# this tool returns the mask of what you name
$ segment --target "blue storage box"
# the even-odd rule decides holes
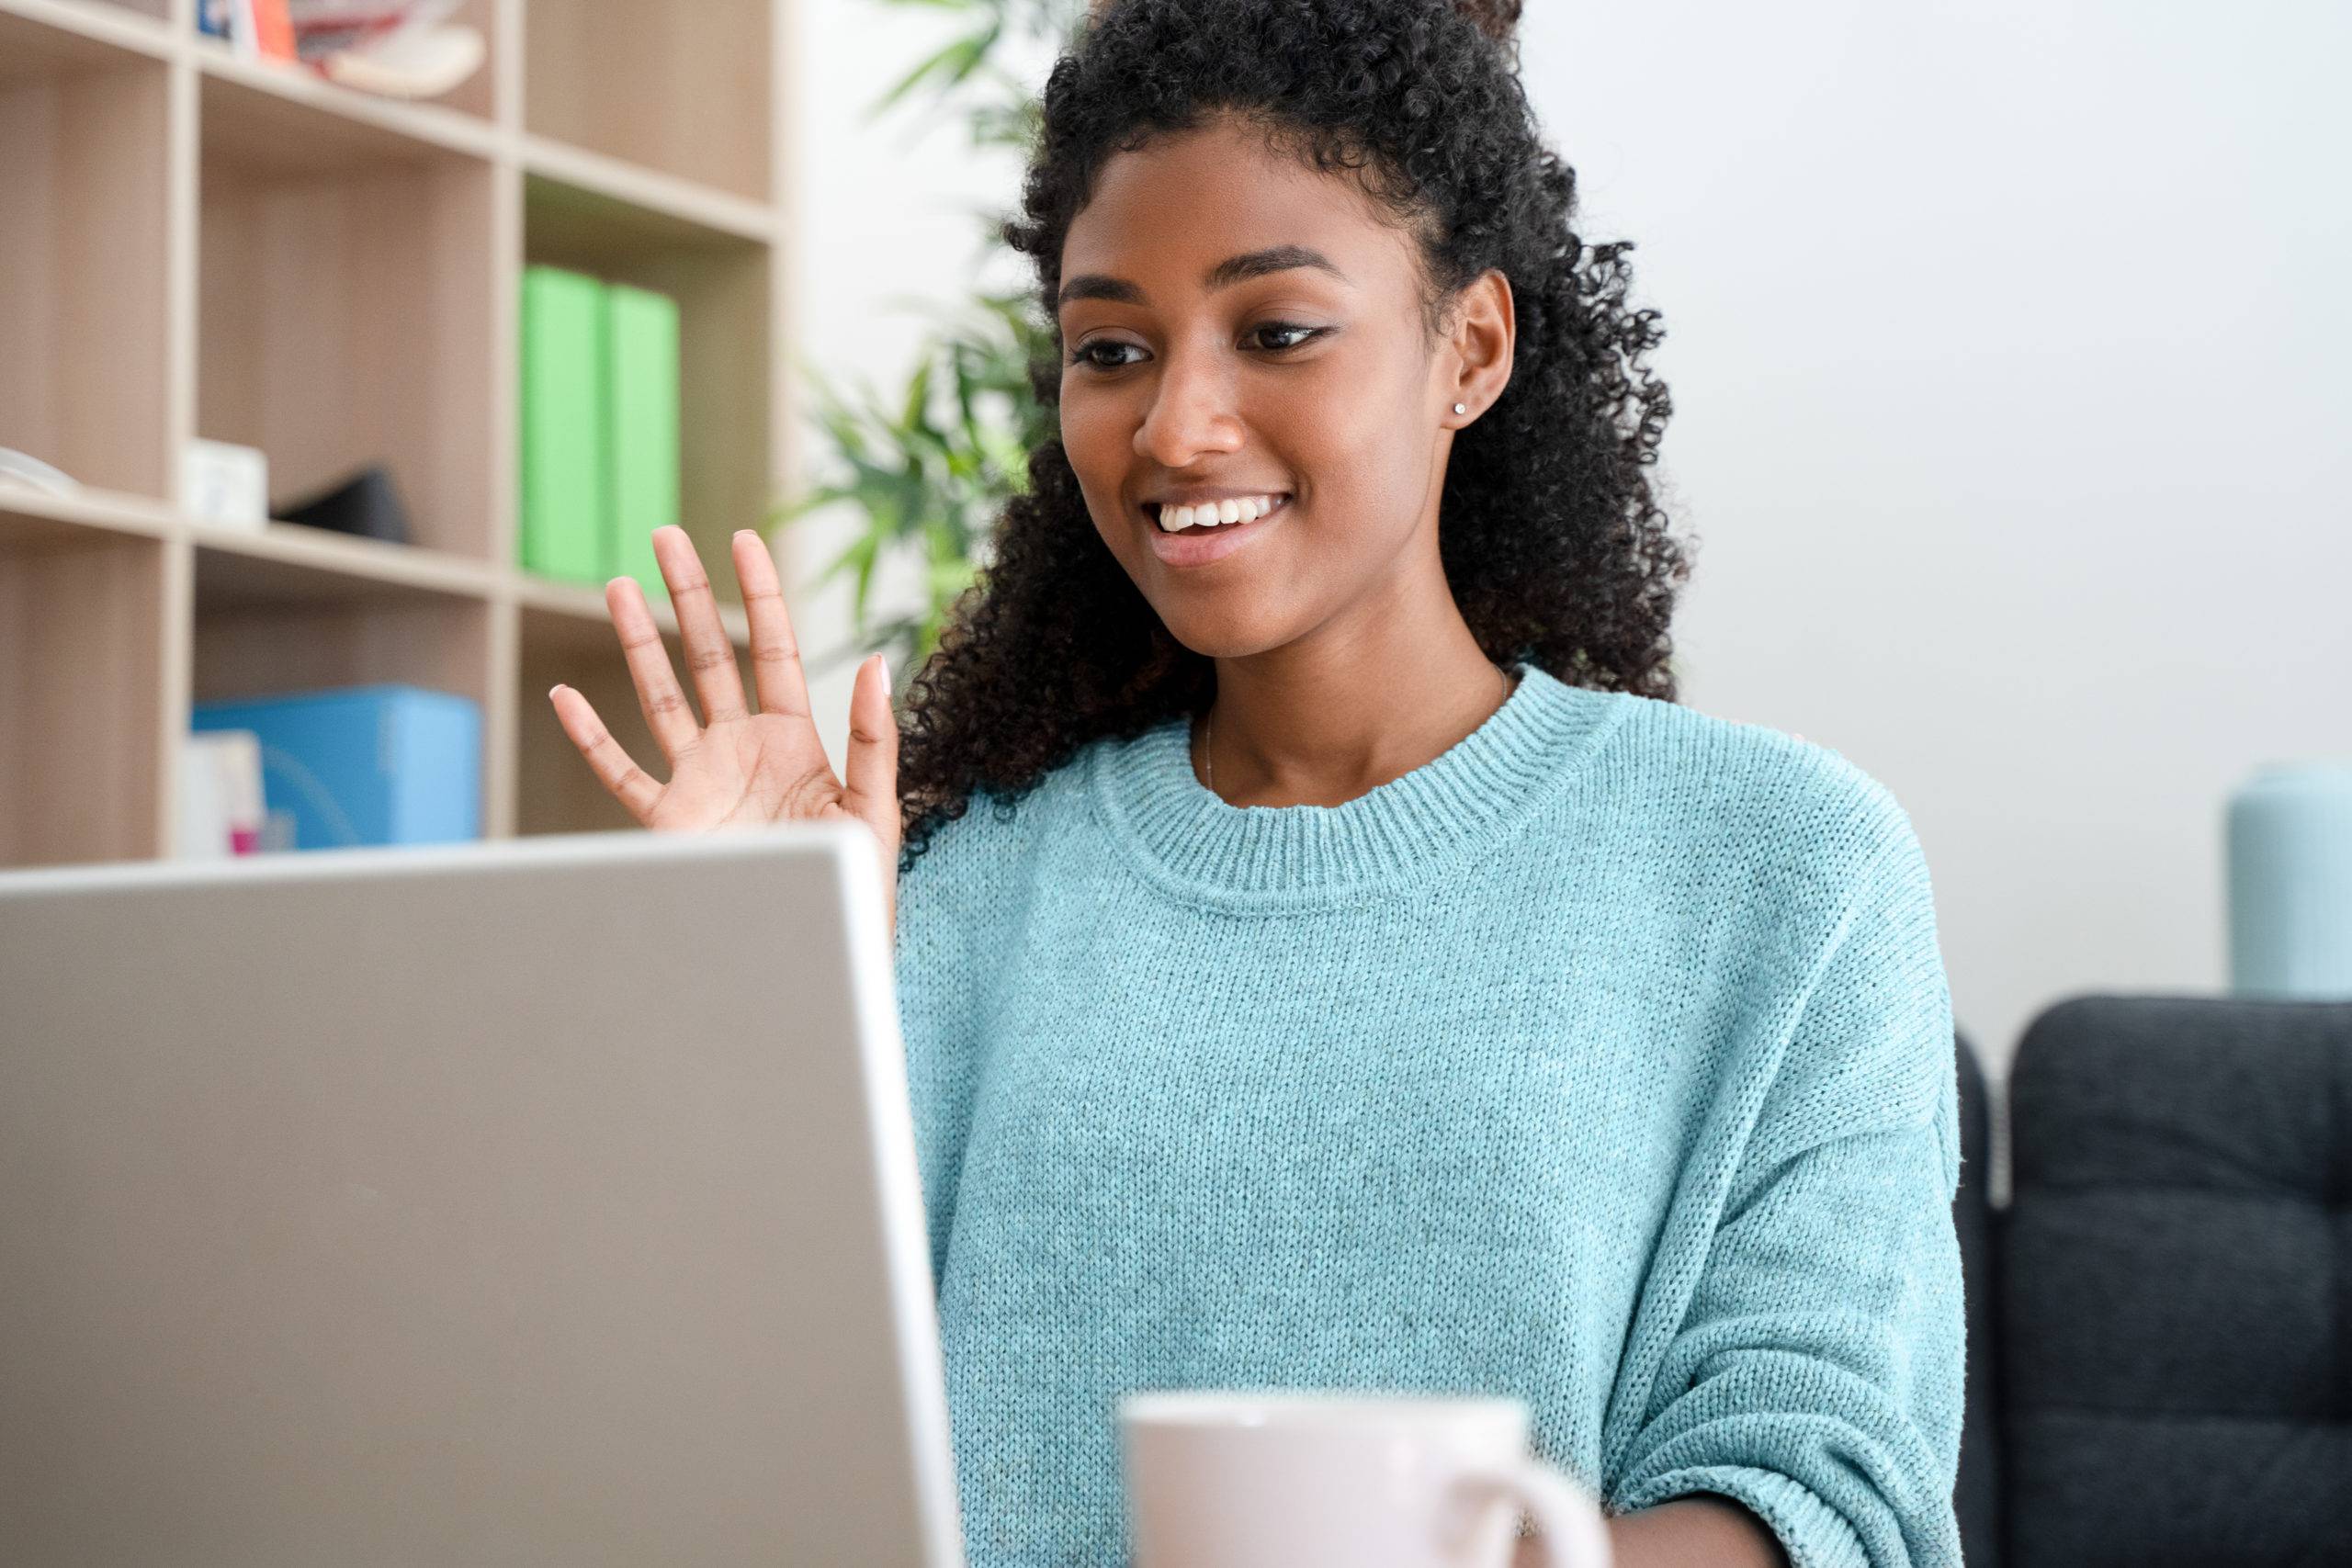
[[[295,849],[447,842],[481,837],[481,717],[479,705],[465,697],[412,685],[387,683],[198,704],[192,708],[193,730],[247,729],[260,738],[266,806],[293,814]]]

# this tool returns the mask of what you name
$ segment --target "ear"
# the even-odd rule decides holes
[[[1505,274],[1491,266],[1465,287],[1454,302],[1440,381],[1441,424],[1459,429],[1476,421],[1498,399],[1511,376],[1515,343],[1514,295]],[[1452,411],[1457,401],[1466,412],[1457,414]]]

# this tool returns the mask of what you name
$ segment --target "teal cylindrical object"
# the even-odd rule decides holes
[[[2245,996],[2332,1000],[2352,999],[2352,761],[2315,760],[2273,762],[2257,769],[2229,798],[2226,832],[2232,989]]]

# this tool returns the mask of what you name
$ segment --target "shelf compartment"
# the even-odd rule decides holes
[[[492,551],[492,404],[498,247],[493,237],[496,173],[489,161],[210,75],[202,80],[197,420],[200,435],[260,447],[267,454],[273,509],[345,479],[364,463],[384,463],[406,505],[416,547],[486,561]]]
[[[775,497],[771,445],[773,376],[767,347],[771,341],[773,247],[764,241],[693,220],[673,209],[650,208],[541,174],[528,174],[523,191],[525,262],[567,268],[664,293],[679,302],[681,525],[691,536],[720,601],[740,606],[741,590],[730,565],[730,536],[741,527],[763,528]]]
[[[92,528],[163,538],[173,536],[182,524],[179,514],[163,502],[146,498],[91,489],[62,495],[0,483],[0,547],[44,540],[55,545],[90,539]]]
[[[195,547],[196,649],[194,683],[198,699],[257,694],[348,683],[401,681],[484,700],[489,599],[486,585],[436,585],[410,574],[359,574],[297,550],[255,551],[198,529]]]
[[[159,801],[166,774],[163,751],[166,605],[166,541],[16,513],[0,498],[0,867],[142,859],[164,853]]]
[[[385,682],[403,682],[465,696],[482,705],[487,734],[492,604],[489,599],[225,548],[199,540],[195,548],[191,689],[196,702]],[[482,784],[485,822],[498,761],[485,744]]]
[[[195,539],[215,559],[213,569],[219,581],[280,581],[304,595],[341,599],[378,596],[405,589],[484,599],[492,592],[495,574],[486,563],[445,552],[350,536],[298,524],[272,523],[260,531],[194,522],[188,525]]]
[[[582,645],[618,647],[602,587],[554,581],[517,570],[514,575],[514,596],[527,609],[544,617],[567,617],[595,629],[579,639]],[[749,648],[748,620],[741,604],[719,604],[721,624],[738,649]],[[663,634],[674,637],[679,630],[673,604],[649,598],[649,609]],[[557,632],[549,623],[543,634],[551,640],[560,640]]]
[[[137,52],[13,14],[0,14],[0,446],[20,449],[89,485],[163,498],[170,494],[169,432],[168,65]]]
[[[601,197],[605,201],[590,211],[618,229],[653,243],[705,243],[725,235],[766,243],[778,234],[778,214],[769,205],[539,137],[524,138],[522,161],[526,173],[571,190],[575,206],[584,207]]]
[[[161,61],[170,59],[174,48],[164,13],[171,0],[151,0],[145,5],[116,4],[107,0],[0,0],[0,79],[48,68],[46,62],[76,56],[98,62],[103,56],[82,51],[131,51]]]
[[[561,727],[547,693],[559,682],[571,686],[586,696],[609,731],[633,759],[657,779],[667,779],[668,766],[644,721],[617,637],[600,607],[595,618],[526,600],[521,607],[515,829],[524,834],[632,829],[637,824],[596,777]],[[656,606],[673,672],[699,720],[701,709],[673,621]],[[737,665],[747,696],[754,692],[747,649],[737,639]],[[601,605],[601,593],[583,590]]]
[[[290,111],[315,117],[317,125],[347,127],[352,133],[416,141],[485,157],[492,154],[496,134],[489,117],[489,96],[494,74],[494,57],[447,97],[432,100],[396,99],[360,92],[326,79],[307,67],[270,59],[245,57],[220,40],[201,37],[191,46],[198,68],[210,82],[283,105]],[[479,8],[481,0],[472,0],[455,19]],[[486,39],[492,39],[491,29],[476,19],[470,24],[483,28]]]
[[[696,0],[690,26],[674,8],[630,0],[530,0],[524,24],[524,123],[529,132],[760,202],[772,200],[774,184],[772,73],[775,44],[770,0]]]

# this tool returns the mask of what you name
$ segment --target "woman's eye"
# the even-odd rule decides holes
[[[1080,344],[1075,350],[1070,350],[1070,365],[1091,365],[1095,369],[1119,369],[1126,364],[1126,360],[1098,360],[1092,355],[1104,348],[1135,348],[1131,344],[1111,344],[1107,340],[1102,344]]]
[[[1106,363],[1092,356],[1098,349],[1123,349],[1133,345],[1113,341],[1103,341],[1082,344],[1073,352],[1072,362],[1100,369],[1114,369],[1124,367],[1127,361]]]
[[[1264,344],[1269,352],[1281,355],[1294,351],[1329,330],[1284,322],[1270,322],[1253,329],[1244,341],[1260,340],[1269,336],[1290,337],[1295,341]],[[1125,349],[1136,346],[1120,342],[1104,340],[1080,345],[1071,353],[1071,363],[1106,371],[1125,367],[1134,361],[1124,359],[1106,360],[1096,357],[1098,351]]]
[[[1300,334],[1295,342],[1277,345],[1268,344],[1277,353],[1284,353],[1303,345],[1305,342],[1320,335],[1323,330],[1285,322],[1271,322],[1255,329],[1251,335],[1269,334]]]

